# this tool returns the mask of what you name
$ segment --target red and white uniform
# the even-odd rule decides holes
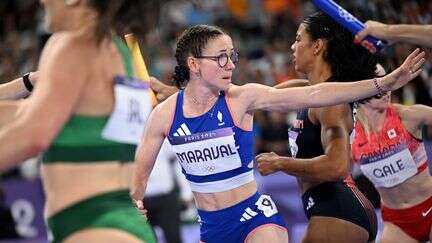
[[[394,106],[390,104],[386,112],[386,116],[382,130],[378,132],[370,134],[366,133],[361,123],[355,122],[355,133],[351,148],[353,161],[358,163],[364,175],[378,188],[389,188],[397,186],[412,177],[422,172],[428,167],[426,151],[423,142],[412,136],[405,128]],[[402,209],[392,209],[382,206],[382,212],[383,220],[397,225],[405,231],[409,235],[419,240],[428,240],[432,221],[432,213],[428,212],[432,206],[432,197],[423,202],[410,208]]]

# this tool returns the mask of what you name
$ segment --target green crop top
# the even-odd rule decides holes
[[[94,116],[72,115],[68,121],[55,139],[48,150],[44,153],[42,163],[50,163],[62,161],[71,162],[106,161],[133,161],[136,147],[136,145],[121,143],[108,140],[102,138],[102,132],[110,116]],[[133,76],[133,68],[130,54],[128,49],[119,37],[115,37],[113,40],[120,52],[122,56],[128,78]]]

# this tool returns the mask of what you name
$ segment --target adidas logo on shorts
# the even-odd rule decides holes
[[[312,207],[313,207],[315,203],[312,197],[309,197],[308,199],[308,203],[306,209],[307,210],[308,210]]]
[[[241,218],[240,219],[241,222],[244,222],[251,219],[257,215],[258,215],[258,213],[254,211],[250,208],[248,208],[250,207],[246,208],[244,213],[243,213]]]

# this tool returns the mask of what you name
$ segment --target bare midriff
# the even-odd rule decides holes
[[[408,208],[416,205],[424,201],[432,196],[432,178],[429,173],[428,169],[427,169],[417,175],[412,177],[400,184],[394,187],[388,188],[377,188],[378,191],[381,197],[381,200],[384,205],[389,208],[398,209]]]
[[[204,193],[194,192],[194,195],[197,207],[202,210],[209,211],[215,211],[230,207],[239,203],[245,200],[255,194],[257,190],[257,186],[255,180],[246,184],[236,188],[227,191],[211,193]]]
[[[49,217],[65,208],[91,197],[111,191],[122,190],[128,190],[133,167],[133,163],[123,163],[111,161],[106,162],[90,163],[76,163],[58,162],[51,164],[42,164],[41,171],[46,198],[45,215]]]

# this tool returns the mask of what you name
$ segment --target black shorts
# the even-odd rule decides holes
[[[377,232],[377,218],[373,206],[365,196],[354,186],[349,186],[342,181],[336,182],[325,182],[307,190],[302,196],[303,207],[308,220],[313,216],[318,216],[333,217],[348,221],[362,227],[368,231],[369,235],[368,241],[371,241],[375,239]]]

